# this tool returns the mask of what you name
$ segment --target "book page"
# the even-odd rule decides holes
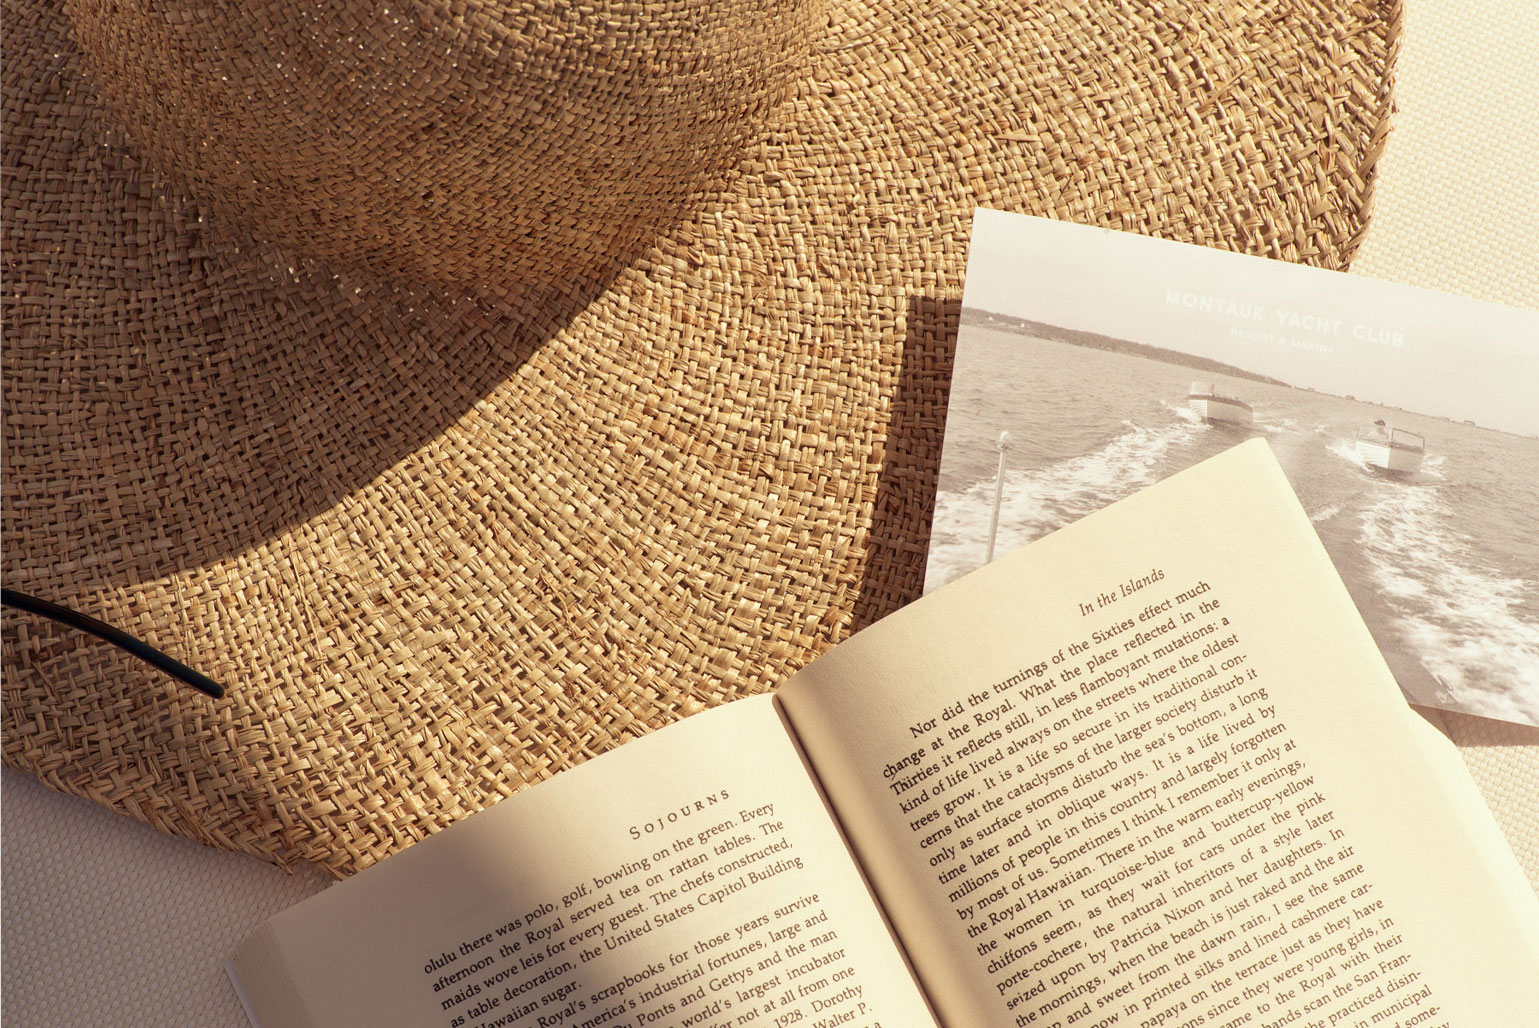
[[[1405,704],[1264,440],[1238,446],[937,591],[817,659],[778,694],[945,1025],[1327,1027],[1531,1024],[1539,999],[1536,901],[1469,784]]]
[[[935,1023],[769,697],[756,697],[698,714],[500,802],[278,916],[239,949],[231,971],[254,1022],[262,1028],[281,1026],[398,1026],[414,1028],[643,1028],[648,1025],[717,1028],[749,1024],[894,1028]]]

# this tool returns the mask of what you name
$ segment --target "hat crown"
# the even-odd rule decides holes
[[[398,281],[502,291],[590,274],[648,242],[731,166],[770,109],[786,98],[806,63],[819,4],[810,0],[645,0],[482,2],[476,0],[286,3],[241,0],[188,4],[69,0],[70,15],[87,67],[118,125],[153,170],[292,259],[320,261],[334,270],[364,269]]]

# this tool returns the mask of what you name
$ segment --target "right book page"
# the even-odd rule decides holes
[[[777,694],[943,1021],[949,1025],[1321,1026],[1530,1025],[1539,1007],[1539,907],[1450,748],[1409,710],[1265,441],[1240,445],[967,576],[841,644],[792,679]]]

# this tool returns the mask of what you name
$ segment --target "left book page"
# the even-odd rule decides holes
[[[648,1025],[717,1028],[740,1025],[934,1028],[935,1022],[769,696],[743,700],[687,719],[569,771],[457,824],[274,918],[239,948],[229,970],[257,1028],[372,1026],[424,1028],[641,1028]]]

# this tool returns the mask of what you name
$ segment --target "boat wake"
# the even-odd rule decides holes
[[[1287,418],[1274,422],[1267,416],[1265,411],[1257,410],[1255,427],[1265,432],[1269,435],[1281,437],[1295,434],[1298,429],[1298,421]]]
[[[1357,452],[1355,440],[1347,438],[1337,438],[1326,446],[1328,452],[1365,472],[1372,472],[1371,468]]]
[[[1454,526],[1453,514],[1435,489],[1399,490],[1378,500],[1362,511],[1360,540],[1372,580],[1395,625],[1420,663],[1442,683],[1454,705],[1467,712],[1539,725],[1539,624],[1521,612],[1539,596],[1539,585],[1484,566]]]
[[[1319,510],[1308,514],[1312,523],[1320,524],[1329,521],[1336,517],[1340,513],[1342,508],[1339,504],[1328,504]]]
[[[1200,426],[1204,424],[1203,419],[1188,406],[1175,404],[1161,399],[1161,406],[1177,418],[1194,426]]]
[[[1030,471],[1005,471],[994,554],[1001,555],[1157,481],[1164,458],[1172,448],[1188,441],[1204,426],[1184,421],[1152,429],[1123,422],[1125,431],[1098,450]],[[960,490],[937,492],[925,589],[930,590],[984,564],[988,548],[995,484],[991,476]]]

